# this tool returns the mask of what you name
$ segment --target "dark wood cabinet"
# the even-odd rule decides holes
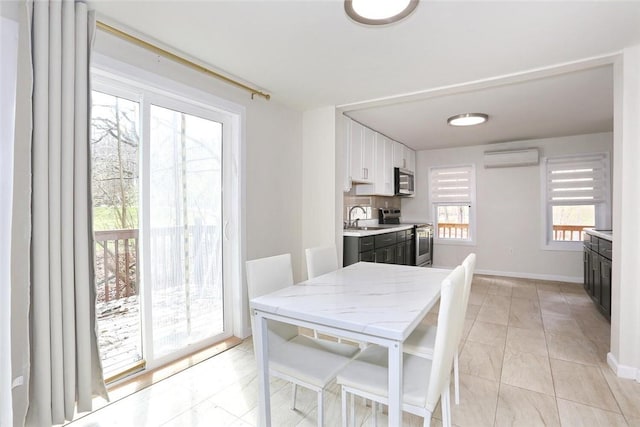
[[[343,265],[346,266],[360,261],[407,265],[415,265],[415,234],[413,229],[410,229],[362,237],[348,236],[344,237]]]
[[[584,276],[584,286],[585,290],[592,299],[600,311],[609,319],[611,315],[611,266],[612,248],[611,241],[586,233],[584,240],[583,266]]]

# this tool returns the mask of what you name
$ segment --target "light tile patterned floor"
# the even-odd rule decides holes
[[[630,380],[619,379],[607,368],[606,357],[609,340],[609,324],[598,312],[580,285],[486,276],[475,276],[460,354],[461,382],[461,404],[452,406],[454,424],[458,426],[640,426],[640,384]],[[256,422],[257,376],[250,339],[238,346],[76,421],[71,426],[253,426]],[[299,390],[296,412],[289,409],[291,386],[275,378],[271,381],[273,426],[316,426],[315,393]],[[340,426],[340,407],[339,388],[335,385],[330,388],[325,404],[326,426]],[[357,425],[372,425],[371,410],[360,403],[357,408]],[[404,426],[422,426],[422,418],[404,414]],[[433,324],[437,319],[437,307],[423,321]],[[439,406],[432,421],[432,426],[441,426]],[[379,426],[387,425],[385,413],[379,413]]]

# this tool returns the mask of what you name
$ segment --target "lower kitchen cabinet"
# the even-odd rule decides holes
[[[611,241],[586,233],[584,240],[583,271],[584,271],[584,286],[585,290],[592,299],[600,311],[610,320],[611,314],[611,271],[612,267],[611,258]]]
[[[405,230],[361,237],[349,236],[344,236],[343,266],[346,266],[360,261],[395,264],[410,265],[415,265],[414,238],[414,229]]]

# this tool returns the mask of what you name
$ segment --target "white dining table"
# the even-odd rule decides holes
[[[258,366],[259,386],[259,425],[271,426],[267,321],[271,319],[312,329],[331,335],[362,342],[377,344],[388,348],[389,356],[389,426],[400,426],[402,417],[401,403],[403,342],[439,299],[441,282],[452,270],[374,263],[360,262],[251,300],[250,307],[254,315],[255,351]]]

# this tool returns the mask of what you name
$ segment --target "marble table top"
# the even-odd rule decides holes
[[[250,305],[252,309],[339,329],[394,340],[404,341],[439,298],[441,282],[452,270],[385,264],[360,262],[352,265],[251,300]]]

